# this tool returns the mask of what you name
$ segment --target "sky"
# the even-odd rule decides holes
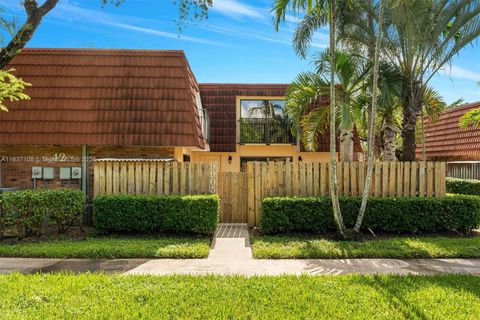
[[[296,21],[294,16],[287,15],[286,20],[277,33],[274,29],[270,10],[274,0],[215,0],[206,20],[189,23],[180,35],[176,24],[177,12],[172,0],[127,0],[119,7],[108,5],[102,8],[100,0],[60,0],[60,4],[47,15],[27,47],[88,48],[158,49],[184,50],[198,82],[221,83],[290,83],[298,73],[313,69],[308,59],[302,59],[295,55],[291,45],[292,34]],[[446,102],[450,103],[460,98],[468,102],[480,101],[480,88],[476,84],[480,79],[480,46],[472,46],[465,49],[437,76],[432,80],[431,85],[440,92]],[[24,14],[19,0],[0,0],[0,6],[4,9],[3,16],[24,18]],[[316,32],[310,53],[320,51],[328,46],[328,29],[324,28]]]

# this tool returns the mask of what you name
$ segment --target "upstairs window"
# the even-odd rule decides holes
[[[273,99],[240,99],[240,143],[278,144],[294,144],[295,140],[291,131],[291,122],[286,112],[285,105],[285,100]]]

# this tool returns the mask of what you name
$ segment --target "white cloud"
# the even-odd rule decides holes
[[[161,22],[150,19],[147,19],[129,16],[112,14],[97,10],[84,9],[68,1],[60,2],[56,9],[51,12],[51,17],[63,21],[73,21],[110,26],[122,29],[165,38],[176,39],[184,41],[220,46],[227,46],[220,42],[213,41],[172,32],[163,31],[153,28],[142,26],[145,23],[158,25]]]
[[[211,10],[231,17],[238,18],[246,17],[250,18],[259,19],[265,19],[266,17],[261,9],[241,3],[236,0],[215,0],[211,9]]]
[[[134,25],[127,24],[114,22],[102,22],[105,24],[111,26],[118,27],[123,29],[130,30],[162,37],[182,40],[187,41],[207,44],[221,46],[225,46],[225,44],[214,41],[182,35],[181,36],[177,34],[158,30],[150,28],[139,27]]]
[[[451,66],[449,69],[445,70],[445,74],[450,76],[454,78],[458,78],[463,79],[475,81],[480,81],[480,72],[476,72],[464,69],[460,67],[456,66]]]

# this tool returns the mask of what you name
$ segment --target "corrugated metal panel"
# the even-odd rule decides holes
[[[15,74],[33,85],[25,91],[31,96],[31,101],[23,101],[9,104],[10,112],[1,114],[0,125],[3,133],[0,137],[0,144],[78,144],[101,145],[180,146],[205,147],[194,97],[198,92],[198,86],[182,51],[105,50],[91,49],[24,49],[7,68],[16,68]]]

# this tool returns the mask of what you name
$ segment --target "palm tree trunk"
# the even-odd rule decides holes
[[[343,162],[352,162],[353,160],[353,129],[340,129],[340,161]]]
[[[353,123],[350,116],[350,103],[348,97],[343,101],[340,127],[340,162],[353,162]]]
[[[337,172],[336,137],[336,115],[335,92],[335,61],[335,0],[330,0],[329,28],[330,46],[330,90],[330,157],[329,180],[329,189],[332,202],[332,206],[334,218],[339,233],[345,238],[345,228],[340,208],[338,195]]]
[[[384,161],[390,162],[391,161],[395,161],[397,160],[395,152],[396,152],[396,138],[395,140],[396,133],[393,129],[387,126],[384,130],[383,138],[384,142]]]
[[[380,0],[378,27],[378,33],[376,41],[375,50],[373,74],[372,103],[369,115],[368,132],[368,155],[367,174],[365,180],[364,188],[361,205],[354,229],[355,231],[359,232],[364,218],[366,207],[368,201],[373,169],[374,159],[375,123],[377,100],[377,96],[379,72],[379,58],[383,25],[384,0]]]

